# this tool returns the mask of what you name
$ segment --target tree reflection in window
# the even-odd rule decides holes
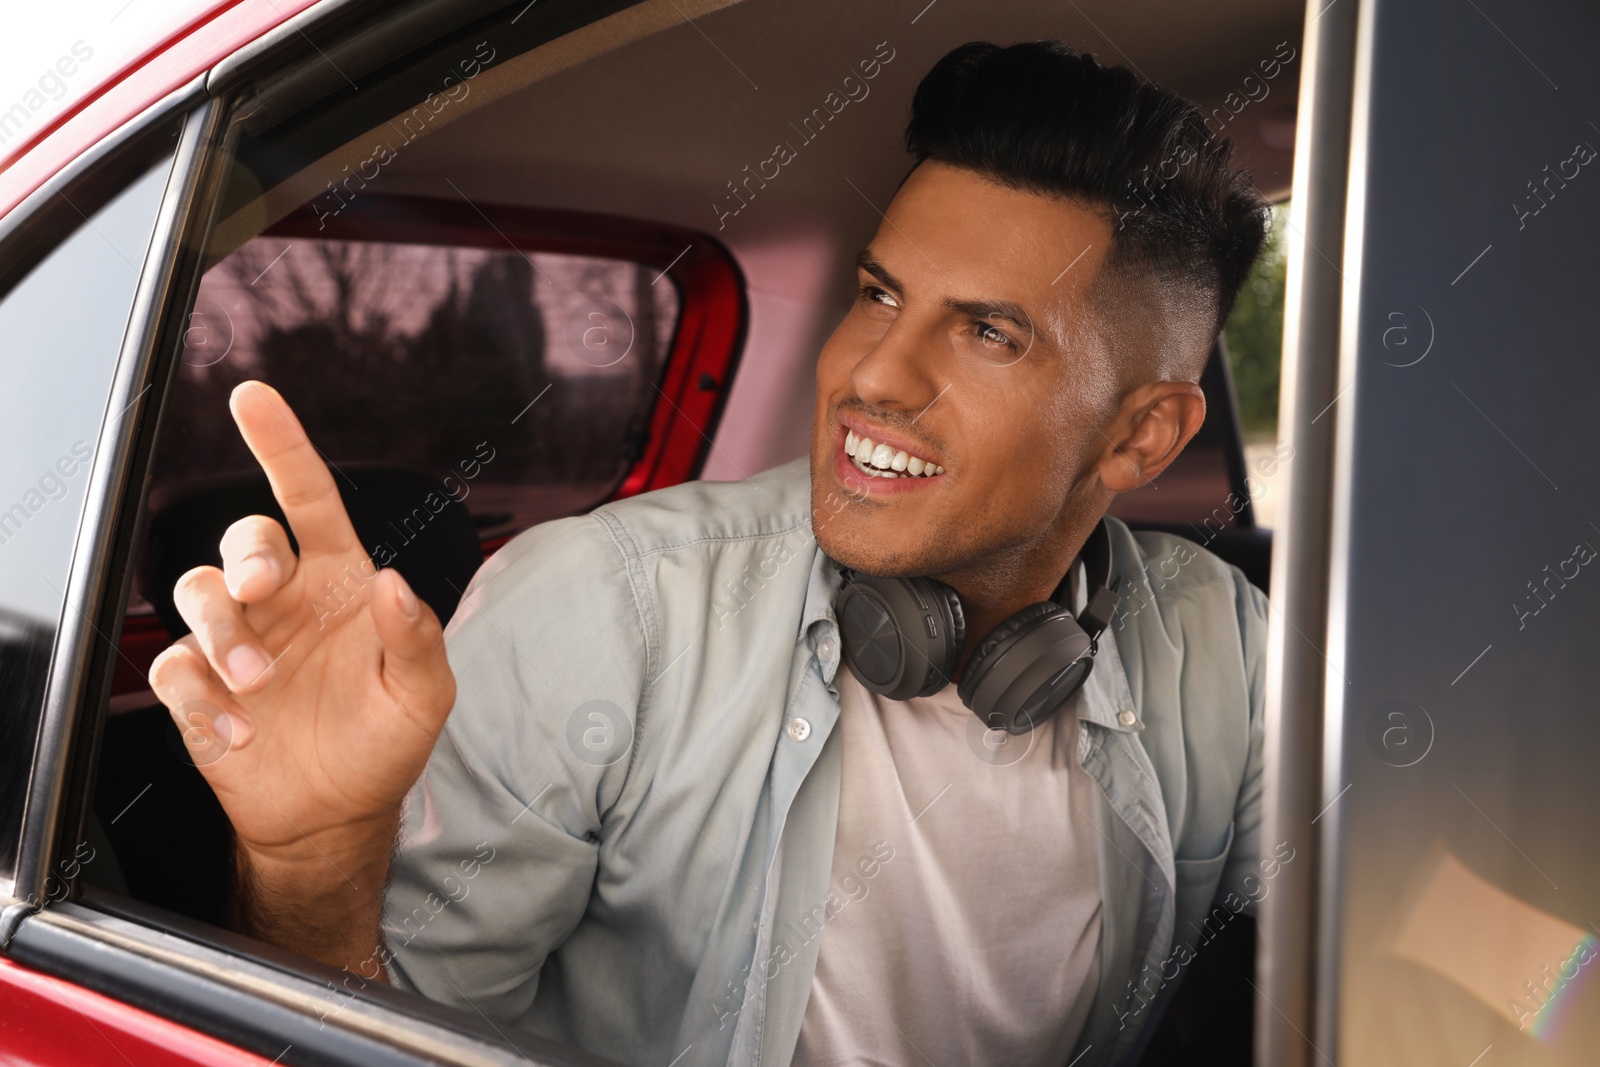
[[[329,462],[373,460],[416,467],[442,478],[489,447],[493,452],[466,502],[486,534],[513,531],[547,518],[579,512],[609,496],[643,446],[660,370],[678,320],[679,296],[671,281],[644,264],[596,257],[431,245],[264,236],[252,239],[205,274],[185,339],[182,363],[158,452],[152,504],[189,484],[254,466],[227,413],[227,394],[241,381],[257,377],[282,391]]]

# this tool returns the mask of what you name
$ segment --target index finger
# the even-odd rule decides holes
[[[331,472],[282,396],[260,381],[246,381],[235,388],[230,397],[230,409],[245,442],[267,476],[274,496],[281,506],[303,554],[308,552],[331,555],[360,550],[360,544],[346,511]]]

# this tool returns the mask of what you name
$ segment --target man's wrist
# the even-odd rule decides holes
[[[398,824],[398,818],[385,830],[372,830],[320,846],[307,841],[308,849],[258,849],[240,842],[235,851],[235,882],[231,925],[237,931],[337,967],[353,969],[379,954],[382,910]],[[383,969],[369,966],[358,973],[385,981]]]

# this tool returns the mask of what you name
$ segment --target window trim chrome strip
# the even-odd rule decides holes
[[[1322,784],[1321,808],[1328,812],[1321,828],[1319,881],[1313,985],[1313,1029],[1318,1047],[1337,1062],[1343,929],[1345,806],[1334,802],[1347,780],[1348,634],[1356,421],[1361,390],[1359,381],[1360,323],[1369,178],[1375,24],[1373,0],[1356,0],[1355,29],[1343,235],[1341,315],[1338,333],[1338,375],[1347,391],[1334,414],[1325,632],[1329,674],[1324,677]]]
[[[63,174],[76,178],[118,145],[147,131],[186,108],[192,109],[184,122],[131,306],[87,483],[69,570],[31,766],[11,895],[29,903],[43,900],[62,806],[68,747],[76,727],[85,676],[82,669],[96,636],[92,620],[107,564],[106,543],[113,531],[118,488],[125,479],[137,416],[131,411],[143,397],[132,387],[147,374],[163,299],[171,281],[171,265],[181,224],[190,203],[202,126],[208,131],[215,123],[218,107],[204,96],[204,78],[199,76],[118,130]],[[57,180],[45,184],[16,210],[31,214],[63,184]]]
[[[1330,626],[1329,587],[1336,502],[1333,497],[1341,433],[1348,434],[1347,412],[1323,421],[1323,413],[1342,403],[1340,389],[1344,280],[1334,261],[1345,262],[1351,108],[1358,20],[1367,18],[1367,0],[1307,0],[1291,208],[1279,431],[1294,447],[1273,547],[1265,712],[1263,841],[1290,841],[1305,858],[1285,867],[1260,913],[1253,1060],[1260,1067],[1309,1067],[1327,1055],[1326,1035],[1315,1030],[1321,969],[1315,955],[1328,916],[1318,895],[1332,827],[1315,823],[1338,784],[1325,778],[1323,709],[1330,687],[1341,683],[1322,656]]]

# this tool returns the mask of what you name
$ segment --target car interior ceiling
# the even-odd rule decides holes
[[[943,52],[967,40],[1011,41],[1056,37],[1138,71],[1210,109],[1282,41],[1300,44],[1303,7],[1260,0],[1226,0],[1203,8],[1168,0],[1133,11],[1102,0],[1062,6],[1058,0],[1019,0],[1001,7],[950,3],[871,17],[842,0],[813,3],[645,0],[575,34],[518,56],[500,56],[416,141],[405,143],[382,171],[385,193],[588,211],[668,223],[711,234],[733,253],[745,275],[751,318],[743,356],[703,474],[715,478],[738,477],[727,456],[753,472],[804,454],[810,442],[814,356],[851,297],[854,259],[909,165],[900,141],[910,93],[918,78]],[[228,826],[164,709],[157,705],[107,718],[89,838],[106,840],[121,865],[97,865],[89,880],[191,918],[222,924],[231,862]],[[145,589],[166,590],[187,567],[217,560],[216,539],[241,514],[274,512],[264,483],[235,479],[204,488],[154,514],[137,565]],[[1288,194],[1299,65],[1287,64],[1266,95],[1225,128],[1265,195],[1277,201]],[[216,258],[317,194],[327,173],[367,156],[386,122],[350,133],[345,143],[218,221]],[[445,618],[481,559],[473,523],[462,508],[458,523],[444,523],[398,566]],[[1242,439],[1220,344],[1206,373],[1208,423],[1192,447],[1228,462],[1230,483],[1242,483]],[[807,140],[794,127],[884,42],[894,51],[863,95]],[[1271,532],[1253,530],[1248,513],[1209,546],[1266,587]],[[1177,1025],[1210,1027],[1249,1010],[1248,997],[1235,998],[1203,977],[1186,982],[1212,998],[1188,1014],[1175,1003]],[[780,141],[796,145],[797,157],[744,203],[729,192]],[[348,500],[378,507],[383,485],[414,496],[420,472],[375,466],[350,473],[380,490]],[[100,804],[134,790],[159,767],[167,784],[126,818]],[[1244,944],[1207,965],[1248,972],[1251,946]],[[152,600],[175,640],[183,632],[167,597]],[[1130,525],[1185,532],[1180,525],[1140,520]]]

